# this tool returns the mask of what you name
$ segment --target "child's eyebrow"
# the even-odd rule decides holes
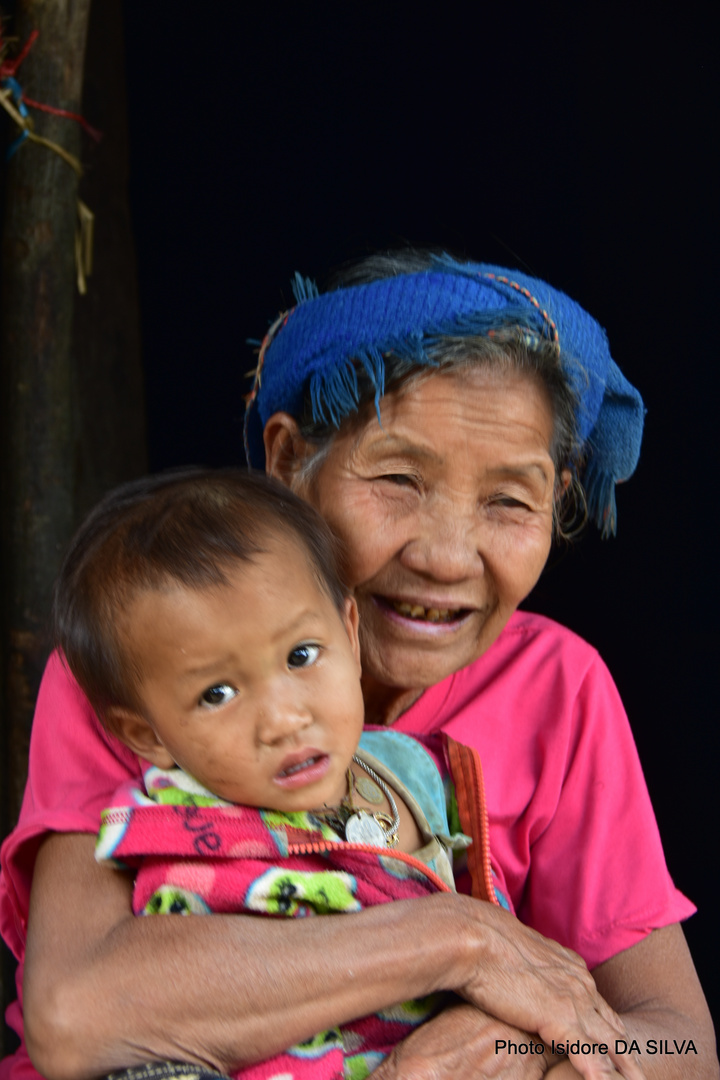
[[[217,674],[218,669],[229,666],[233,661],[233,654],[229,653],[222,656],[215,657],[207,663],[203,663],[193,666],[185,668],[180,678],[190,679],[205,676],[209,677]]]
[[[228,652],[213,658],[206,663],[199,663],[185,668],[180,678],[193,679],[204,676],[209,677],[216,676],[219,669],[230,667],[237,658],[233,652]],[[270,636],[269,640],[274,643],[281,639],[294,633],[302,626],[312,625],[313,620],[321,620],[323,614],[311,608],[304,608],[293,617],[288,623],[283,625],[274,633]]]
[[[310,608],[304,608],[290,621],[286,624],[282,626],[271,636],[270,640],[274,642],[285,636],[293,633],[301,626],[315,619],[320,619],[322,614]]]

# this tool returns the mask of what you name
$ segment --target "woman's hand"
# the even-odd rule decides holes
[[[484,921],[481,949],[467,978],[457,990],[481,1010],[520,1030],[535,1032],[546,1046],[561,1044],[570,1046],[569,1059],[580,1074],[590,1080],[614,1076],[616,1068],[626,1080],[640,1080],[643,1075],[636,1057],[615,1054],[615,1040],[625,1038],[626,1030],[621,1020],[600,995],[594,981],[582,959],[574,953],[525,926],[506,912],[487,904],[480,904],[466,913]],[[582,1045],[591,1047],[592,1051],[582,1054]],[[578,1051],[571,1049],[574,1043],[579,1044]]]
[[[541,1047],[539,1039],[501,1022],[470,1005],[460,1003],[448,1007],[438,1016],[424,1024],[397,1046],[372,1075],[373,1080],[479,1080],[542,1080],[578,1080],[580,1074],[566,1058],[544,1052],[534,1052]],[[622,1080],[621,1074],[612,1068],[604,1074],[611,1080]],[[529,1049],[523,1054],[517,1050],[521,1046]]]

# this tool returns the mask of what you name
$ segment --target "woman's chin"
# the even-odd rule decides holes
[[[371,681],[377,685],[395,689],[399,693],[412,690],[421,691],[435,685],[475,660],[486,649],[482,642],[483,635],[461,640],[454,639],[447,634],[428,632],[425,647],[415,634],[412,640],[401,641],[397,637],[364,639],[361,646],[364,683]]]

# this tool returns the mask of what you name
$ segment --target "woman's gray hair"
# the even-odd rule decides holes
[[[582,452],[577,433],[577,395],[561,364],[558,349],[554,343],[529,334],[523,327],[510,327],[494,333],[493,337],[473,335],[442,336],[426,348],[433,366],[418,364],[390,353],[385,355],[385,393],[407,389],[420,379],[430,377],[432,373],[481,367],[499,372],[519,372],[535,380],[546,391],[553,415],[553,437],[550,449],[556,475],[556,488],[554,522],[556,538],[569,538],[580,530],[586,519],[585,497],[578,475]],[[432,264],[432,252],[409,249],[404,251],[375,254],[346,266],[332,277],[329,290],[367,284],[380,279],[427,270]],[[300,433],[307,442],[316,446],[316,451],[306,459],[298,475],[301,483],[310,484],[328,455],[338,428],[313,418],[312,401],[308,390],[298,422]],[[355,366],[358,386],[358,412],[346,419],[340,430],[346,430],[364,421],[376,401],[376,389],[361,363]],[[561,475],[566,470],[570,470],[571,482],[566,488]]]

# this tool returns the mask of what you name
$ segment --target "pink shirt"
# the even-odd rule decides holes
[[[596,651],[574,633],[541,616],[518,611],[497,641],[479,660],[430,689],[394,724],[395,729],[425,739],[442,731],[478,750],[483,764],[493,867],[520,920],[578,952],[591,968],[642,940],[651,930],[689,917],[696,909],[674,886],[666,867],[659,834],[628,720],[612,678]]]
[[[571,632],[541,616],[516,612],[495,644],[476,662],[428,690],[393,726],[430,743],[443,731],[478,750],[483,763],[494,868],[520,919],[544,934],[578,951],[592,967],[636,943],[653,929],[685,919],[696,909],[674,886],[666,868],[659,835],[628,721],[612,679],[595,650]],[[142,776],[137,758],[102,730],[83,695],[56,655],[50,658],[39,694],[30,747],[29,776],[18,826],[2,845],[0,891],[0,932],[21,961],[17,975],[20,993],[30,885],[37,844],[47,830],[97,833],[101,812],[122,782]],[[0,1065],[0,1079],[38,1078],[23,1048]],[[17,1003],[8,1010],[8,1022],[22,1035],[21,1007]]]

